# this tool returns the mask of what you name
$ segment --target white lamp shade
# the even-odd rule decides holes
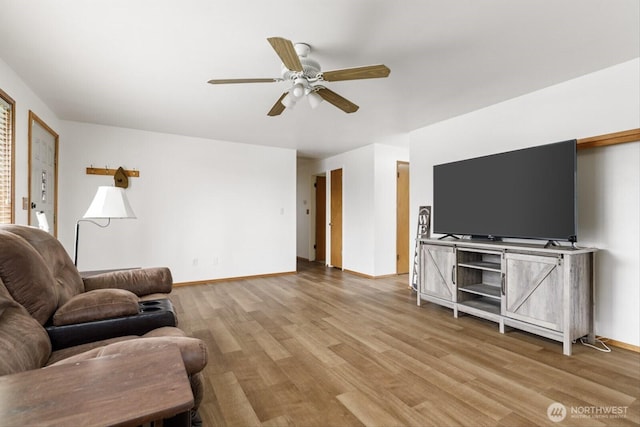
[[[129,203],[123,188],[112,186],[100,186],[97,191],[91,204],[83,217],[84,218],[136,218],[135,214],[132,209]]]

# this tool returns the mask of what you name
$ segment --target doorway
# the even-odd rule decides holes
[[[396,210],[396,270],[397,274],[405,274],[409,273],[409,204],[409,162],[397,161],[397,189],[396,193],[397,197]]]
[[[330,222],[331,232],[331,266],[342,269],[342,169],[331,170],[330,178],[331,192],[331,207],[330,211],[331,215]]]
[[[29,147],[28,165],[29,169],[28,182],[29,189],[28,194],[29,211],[28,220],[28,225],[35,225],[57,237],[57,193],[58,135],[35,114],[29,110],[29,125],[28,129]]]

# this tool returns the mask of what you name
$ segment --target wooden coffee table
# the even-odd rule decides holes
[[[0,377],[0,424],[5,425],[36,425],[43,426],[78,425],[87,426],[136,425],[171,417],[192,409],[194,402],[192,392],[180,353],[176,346],[148,350],[135,355],[129,354],[107,356],[74,363],[54,366]]]

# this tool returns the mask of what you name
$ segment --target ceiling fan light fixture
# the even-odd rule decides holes
[[[305,79],[301,78],[297,78],[294,80],[294,84],[291,91],[290,92],[294,97],[299,98],[305,95],[305,89],[308,85]]]
[[[301,84],[295,84],[293,87],[291,92],[294,97],[299,98],[303,96],[304,94],[304,86]]]
[[[317,108],[324,100],[319,94],[315,92],[312,92],[308,94],[308,100],[311,107],[313,109]]]
[[[281,102],[285,107],[289,109],[293,109],[295,106],[297,101],[290,91],[282,100]]]

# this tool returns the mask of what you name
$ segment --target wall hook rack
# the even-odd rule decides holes
[[[86,174],[101,175],[105,175],[114,176],[118,169],[102,168],[95,168],[92,166],[86,168]],[[124,172],[127,177],[139,177],[140,175],[138,170],[126,170],[125,168]]]

